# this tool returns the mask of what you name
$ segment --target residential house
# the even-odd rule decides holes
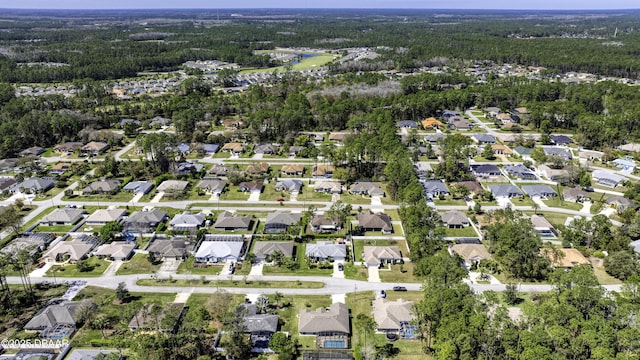
[[[490,164],[475,164],[470,166],[471,172],[477,177],[485,178],[490,177],[501,176],[502,174],[500,170],[497,166]]]
[[[349,315],[349,310],[346,304],[338,302],[331,304],[329,308],[322,308],[312,311],[305,309],[300,312],[298,328],[300,335],[305,336],[316,336],[316,348],[339,349],[349,349],[349,343],[350,326]]]
[[[46,225],[50,226],[57,225],[72,225],[78,222],[83,218],[84,210],[76,208],[68,208],[57,208],[53,211],[45,216],[40,220],[40,223]]]
[[[218,151],[220,145],[216,144],[202,143],[198,143],[193,146],[193,150],[199,153],[204,154],[204,156],[210,156],[214,154]]]
[[[43,148],[38,146],[34,146],[23,150],[18,154],[22,157],[37,156],[38,156],[45,152],[47,150]]]
[[[640,143],[628,143],[618,146],[618,149],[623,151],[632,152],[640,152]]]
[[[71,170],[71,165],[70,163],[66,163],[60,162],[60,163],[53,164],[47,172],[47,174],[52,175],[61,175]]]
[[[21,183],[15,187],[16,190],[24,193],[29,193],[34,194],[39,193],[43,193],[54,187],[55,183],[53,179],[49,178],[44,178],[32,177],[25,180]]]
[[[430,163],[426,162],[416,162],[418,163],[414,163],[414,168],[416,171],[416,173],[420,179],[425,180],[433,175],[433,171]]]
[[[209,174],[216,176],[225,176],[227,175],[228,169],[222,165],[220,164],[216,164],[212,166],[213,167],[209,170]]]
[[[74,263],[86,257],[97,243],[97,239],[90,237],[85,237],[81,238],[77,238],[70,241],[63,241],[58,243],[42,255],[43,259],[48,262],[63,262],[67,261],[70,263]]]
[[[463,228],[471,225],[468,217],[464,213],[455,210],[451,210],[441,214],[441,219],[444,225],[450,228]]]
[[[319,233],[331,233],[335,232],[339,228],[340,224],[334,219],[330,217],[326,214],[316,214],[311,220],[311,228],[312,232]]]
[[[469,192],[470,194],[477,195],[484,192],[484,190],[482,186],[479,182],[475,181],[461,181],[457,182],[451,183],[451,186],[460,186],[466,188]]]
[[[72,335],[75,330],[76,325],[80,315],[79,310],[81,306],[81,302],[77,301],[55,301],[37,313],[22,329],[29,331],[36,331],[40,333],[40,339],[56,338],[50,336],[56,336],[55,330],[61,330],[63,329],[68,331],[68,336]]]
[[[17,183],[16,179],[12,177],[0,177],[0,192],[9,191],[15,187]]]
[[[538,168],[539,172],[545,177],[549,180],[553,181],[557,181],[568,177],[569,175],[568,171],[565,169],[553,169],[546,165],[539,165]]]
[[[550,138],[553,144],[561,146],[564,146],[573,143],[572,139],[566,135],[550,135]]]
[[[177,175],[189,175],[196,174],[200,173],[203,169],[204,165],[198,163],[192,162],[182,162],[178,164],[177,165],[173,172]]]
[[[252,163],[247,166],[245,170],[246,173],[253,176],[266,175],[269,171],[269,164],[265,162],[261,162],[257,163]]]
[[[178,193],[184,193],[189,185],[189,181],[175,180],[164,180],[157,188],[157,192]]]
[[[89,155],[96,156],[101,154],[105,152],[109,147],[108,143],[96,141],[91,141],[81,147],[81,153],[84,155]]]
[[[271,144],[259,144],[255,146],[254,152],[257,154],[272,155],[276,154],[279,148],[277,145]]]
[[[182,320],[185,310],[185,303],[175,303],[175,302],[163,306],[155,303],[143,306],[133,317],[130,321],[128,326],[131,331],[141,330],[158,331],[166,333],[174,333]]]
[[[417,129],[417,124],[415,121],[411,120],[401,120],[396,122],[396,126],[397,128],[406,129]]]
[[[65,155],[70,155],[75,151],[82,148],[83,144],[82,142],[68,142],[61,144],[57,145],[54,147],[54,151]]]
[[[30,255],[34,255],[39,252],[44,251],[47,247],[56,237],[50,233],[32,233],[30,234],[21,236],[12,241],[7,245],[0,249],[0,254],[16,256],[20,250],[27,251]]]
[[[225,144],[222,148],[222,151],[226,151],[232,154],[233,155],[238,155],[242,154],[245,150],[245,145],[241,143],[234,142],[230,142]]]
[[[447,136],[442,133],[436,133],[434,134],[429,134],[425,135],[424,140],[426,143],[435,144],[439,142]]]
[[[376,330],[382,333],[391,333],[398,334],[403,339],[410,339],[415,337],[419,333],[413,323],[415,319],[413,308],[414,304],[412,301],[406,301],[402,299],[391,301],[384,298],[378,298],[373,301],[373,316],[377,325]]]
[[[335,170],[335,167],[331,165],[325,164],[321,164],[317,165],[314,165],[313,169],[312,170],[312,176],[315,178],[330,178],[332,177]]]
[[[138,233],[153,232],[160,223],[165,221],[167,217],[167,213],[163,210],[159,209],[151,209],[153,210],[141,211],[137,211],[131,214],[125,221],[125,231],[129,233]]]
[[[131,258],[137,245],[135,242],[121,242],[112,242],[109,244],[104,244],[98,247],[94,252],[94,256],[101,258],[108,258],[113,260],[120,261],[127,260]]]
[[[617,209],[619,213],[620,212],[623,211],[628,208],[635,207],[633,201],[624,197],[620,196],[611,196],[605,200],[606,203],[612,207]]]
[[[288,227],[296,224],[300,221],[301,217],[301,213],[294,213],[282,211],[276,211],[268,214],[266,219],[265,224],[264,232],[268,234],[277,233],[281,233],[286,232]]]
[[[513,121],[511,114],[507,113],[501,113],[496,115],[496,119],[500,121],[503,125],[505,124],[512,123]]]
[[[18,165],[18,159],[16,158],[10,158],[6,159],[0,159],[0,173],[3,173],[15,171],[20,171],[20,167]]]
[[[497,143],[495,137],[489,134],[485,134],[479,133],[481,134],[474,134],[472,137],[476,142],[483,145],[486,144],[493,144]]]
[[[113,194],[117,193],[120,187],[121,183],[119,180],[112,179],[103,180],[97,181],[91,183],[82,190],[83,195],[102,194]]]
[[[99,209],[95,211],[90,215],[86,219],[85,224],[88,225],[98,225],[96,226],[104,225],[109,222],[118,222],[122,221],[126,213],[126,209],[110,208],[108,209]]]
[[[458,117],[461,115],[460,112],[456,111],[448,110],[444,110],[441,115],[441,117],[445,119],[449,119],[454,117]]]
[[[314,185],[314,191],[317,192],[336,194],[340,194],[342,191],[342,185],[340,182],[334,181],[317,181]]]
[[[597,183],[604,186],[611,187],[615,187],[627,181],[626,177],[604,170],[594,170],[592,174],[592,178]]]
[[[504,145],[500,144],[492,144],[491,146],[492,150],[495,155],[502,155],[509,156],[513,155],[513,151]]]
[[[153,187],[154,186],[152,182],[146,181],[133,181],[128,183],[121,189],[124,191],[130,191],[137,195],[140,194],[146,194],[150,192]]]
[[[152,243],[147,247],[147,251],[158,258],[167,259],[184,259],[187,257],[188,251],[192,249],[193,245],[189,241],[185,241],[185,239],[171,239],[157,238],[152,241]]]
[[[560,268],[569,269],[575,266],[583,265],[587,266],[591,265],[588,259],[581,254],[577,249],[571,248],[560,248],[554,249],[544,248],[540,250],[542,254],[550,259],[554,268]]]
[[[330,133],[329,136],[329,141],[333,142],[342,143],[349,134],[345,133]]]
[[[218,216],[213,226],[217,230],[224,230],[228,231],[241,230],[249,230],[251,223],[251,216],[245,216],[235,215],[227,211],[222,211]]]
[[[507,198],[522,197],[523,195],[522,191],[516,186],[511,184],[497,184],[493,185],[489,185],[488,188],[495,198]]]
[[[344,261],[347,255],[346,248],[345,244],[342,244],[329,241],[318,241],[315,243],[306,245],[305,256],[314,261],[325,261],[327,260]]]
[[[283,256],[288,257],[293,257],[294,245],[294,241],[255,241],[253,249],[253,253],[257,261],[264,261],[270,255],[276,252],[280,252]]]
[[[542,216],[533,214],[530,219],[533,226],[535,230],[539,233],[542,238],[553,238],[557,237],[557,231],[553,226],[547,219]]]
[[[566,201],[577,202],[581,202],[585,200],[590,200],[591,197],[589,193],[579,188],[568,188],[563,190],[563,199]]]
[[[260,193],[263,191],[264,186],[262,182],[241,182],[238,186],[239,190],[243,192]]]
[[[243,322],[244,332],[250,334],[250,340],[253,348],[265,349],[269,348],[270,339],[277,330],[279,319],[278,315],[270,314],[257,314],[257,306],[254,304],[241,304],[241,312],[244,314],[242,320]]]
[[[241,235],[221,235],[205,234],[203,237],[199,247],[195,254],[195,258],[197,262],[206,263],[214,263],[230,261],[236,262],[240,260],[242,252],[244,248],[244,237]]]
[[[324,137],[322,133],[308,133],[306,134],[309,138],[309,139],[314,141],[314,143],[321,143],[324,141]]]
[[[448,125],[451,130],[467,131],[471,129],[473,126],[468,120],[460,118],[454,118],[449,120]]]
[[[303,175],[304,171],[304,165],[299,164],[296,164],[292,165],[283,165],[281,171],[284,175],[291,176],[299,176]]]
[[[170,226],[171,230],[180,231],[187,231],[194,232],[204,225],[205,219],[205,215],[202,213],[193,214],[188,212],[184,212],[181,214],[176,214],[170,222]]]
[[[532,198],[546,198],[558,196],[557,192],[552,188],[548,185],[523,185],[521,190]]]
[[[556,156],[561,158],[565,160],[571,160],[573,157],[570,151],[567,150],[563,148],[550,146],[544,146],[543,149],[546,155],[549,156]]]
[[[387,214],[383,213],[374,213],[370,211],[362,212],[357,215],[358,219],[359,226],[362,231],[379,231],[385,234],[391,234],[393,231],[393,227],[391,222],[391,218]]]
[[[421,126],[422,124],[423,128],[428,130],[431,129],[438,128],[442,128],[443,124],[442,122],[433,117],[431,117],[421,121]]]
[[[531,153],[533,149],[521,146],[518,146],[513,149],[513,152],[520,156],[523,160],[528,161],[534,161],[531,157]]]
[[[301,152],[307,148],[303,146],[290,146],[289,149],[289,156],[294,157],[292,156],[296,156]]]
[[[374,267],[379,267],[385,264],[392,264],[401,263],[403,260],[402,255],[398,246],[364,246],[363,251],[363,255],[364,261],[367,266]]]
[[[219,179],[208,179],[204,178],[206,179],[201,180],[197,186],[200,189],[208,193],[218,195],[222,194],[226,186],[226,181]]]
[[[285,179],[281,181],[280,181],[275,184],[275,190],[278,191],[283,191],[291,193],[298,193],[301,191],[302,187],[302,182],[301,180],[293,179]]]
[[[380,196],[384,196],[384,190],[377,184],[373,182],[363,181],[358,181],[354,183],[349,187],[349,192],[352,194],[357,195]]]
[[[483,244],[454,244],[449,247],[449,252],[452,254],[457,254],[462,259],[467,270],[471,269],[475,265],[477,265],[480,261],[485,260],[490,260],[491,256]]]
[[[428,198],[432,198],[437,197],[441,194],[447,196],[451,194],[445,183],[440,180],[428,180],[426,181],[422,181],[421,184],[425,192],[425,196]]]
[[[507,165],[503,167],[503,170],[509,174],[512,178],[524,180],[536,180],[537,178],[534,172],[522,164],[519,163],[515,165]]]

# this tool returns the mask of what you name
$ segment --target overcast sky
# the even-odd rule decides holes
[[[213,9],[236,8],[413,8],[436,9],[577,9],[636,9],[640,8],[639,0],[536,0],[413,0],[295,0],[198,0],[36,0],[21,0],[17,1],[1,0],[0,8],[49,9],[145,9],[174,8],[208,8]]]

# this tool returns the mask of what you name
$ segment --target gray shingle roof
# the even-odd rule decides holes
[[[253,252],[257,258],[264,258],[269,255],[276,251],[280,251],[284,256],[291,257],[293,254],[294,243],[291,241],[283,241],[279,242],[271,241],[256,241],[253,248]]]
[[[522,185],[522,191],[531,197],[540,197],[557,196],[558,194],[554,189],[547,185]]]
[[[250,226],[251,218],[250,216],[245,216],[235,215],[226,211],[222,211],[218,216],[214,225],[214,228],[219,229],[229,228],[240,229],[246,229]]]
[[[325,332],[335,332],[349,334],[350,332],[349,321],[349,311],[347,305],[343,303],[334,303],[328,308],[330,309],[320,308],[314,311],[304,310],[299,314],[299,332],[305,334],[315,334]]]
[[[43,330],[59,324],[67,324],[76,326],[76,312],[81,303],[77,302],[64,301],[58,304],[50,305],[45,308],[36,314],[24,327],[25,330]]]
[[[316,258],[324,259],[329,258],[342,258],[346,257],[346,246],[343,244],[338,244],[328,241],[319,241],[314,244],[307,244],[306,246],[305,255],[309,257]]]
[[[153,183],[148,181],[132,181],[134,182],[130,182],[123,187],[123,190],[132,191],[135,193],[139,193],[146,194],[153,188]]]
[[[497,184],[495,185],[489,185],[488,188],[492,193],[494,197],[507,197],[522,196],[523,194],[521,190],[517,187],[511,184]]]

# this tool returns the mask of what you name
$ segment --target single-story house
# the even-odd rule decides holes
[[[340,143],[344,142],[345,138],[351,134],[345,133],[332,133],[334,132],[330,133],[328,139],[332,142],[336,142]]]
[[[284,179],[284,180],[277,182],[275,186],[275,190],[278,191],[285,191],[291,193],[298,193],[301,191],[302,187],[302,182],[301,180],[293,179]]]
[[[563,148],[550,146],[544,146],[543,149],[546,155],[549,156],[557,156],[562,158],[566,160],[571,160],[573,157],[570,151],[567,150]]]
[[[467,270],[471,268],[474,264],[478,264],[480,261],[485,260],[491,259],[491,255],[483,244],[454,244],[449,247],[449,252],[452,254],[456,254],[461,257]]]
[[[165,192],[176,193],[185,192],[188,186],[189,186],[189,182],[188,181],[176,180],[165,180],[157,187],[157,191],[160,192]]]
[[[539,233],[542,238],[553,238],[557,237],[557,233],[555,229],[551,223],[547,219],[542,216],[533,214],[530,219],[533,226],[535,230]]]
[[[591,195],[587,192],[579,188],[568,188],[563,190],[563,198],[565,201],[578,202],[582,202],[583,200],[590,199]]]
[[[305,336],[305,335],[316,336],[316,348],[344,349],[349,349],[349,343],[350,326],[349,315],[349,310],[346,304],[338,302],[331,304],[329,308],[322,308],[312,311],[305,309],[300,312],[298,328],[300,335]]]
[[[310,223],[312,232],[319,233],[331,233],[335,232],[339,228],[340,224],[334,219],[330,217],[326,214],[315,214]]]
[[[252,163],[247,166],[245,170],[246,173],[252,175],[263,175],[269,172],[269,164],[266,162],[260,162],[256,163]]]
[[[18,163],[19,159],[15,158],[8,158],[6,159],[0,159],[0,172],[3,173],[14,171],[20,171],[20,166],[18,166]]]
[[[54,187],[55,183],[53,179],[49,178],[44,178],[32,177],[25,180],[14,188],[19,191],[25,193],[33,193],[31,194],[39,193],[43,193]]]
[[[174,170],[175,175],[188,175],[200,173],[203,169],[204,165],[198,163],[190,162],[186,161],[188,162],[180,162]]]
[[[224,166],[220,164],[214,164],[209,171],[209,174],[216,176],[226,176],[228,171],[228,169]]]
[[[86,221],[86,225],[103,225],[109,222],[121,222],[126,213],[126,209],[111,208],[109,209],[99,209],[95,211],[87,217]]]
[[[104,244],[98,247],[94,252],[94,256],[102,258],[110,258],[114,260],[127,260],[132,256],[137,245],[135,242],[121,242],[113,242],[109,244]]]
[[[244,152],[245,150],[245,145],[241,143],[233,142],[223,144],[222,151],[226,151],[236,155],[238,155]]]
[[[548,185],[523,185],[521,190],[532,198],[537,197],[542,197],[546,198],[558,196],[557,192],[552,188]]]
[[[202,213],[193,214],[188,212],[184,212],[181,214],[176,214],[170,222],[170,229],[177,231],[195,231],[204,225],[205,219],[205,215]]]
[[[304,146],[290,146],[289,149],[289,156],[296,156],[302,151],[307,148]]]
[[[56,225],[72,225],[78,222],[83,218],[84,210],[76,208],[68,208],[57,208],[50,213],[45,216],[41,219],[40,223],[51,226]]]
[[[44,251],[47,247],[55,238],[54,234],[48,233],[32,233],[27,236],[21,236],[12,241],[7,245],[0,249],[0,254],[6,254],[14,256],[21,250],[26,250],[30,255],[34,255],[40,251]]]
[[[606,203],[612,207],[616,208],[619,212],[624,210],[630,207],[633,207],[634,205],[633,201],[624,197],[620,196],[611,196],[605,200]]]
[[[334,181],[317,181],[314,185],[314,191],[317,192],[336,194],[340,194],[342,191],[342,185],[340,182]]]
[[[195,258],[197,262],[212,263],[231,261],[237,262],[240,258],[244,247],[244,237],[241,235],[219,235],[205,234],[195,254]]]
[[[294,213],[286,211],[276,211],[268,214],[265,223],[264,232],[269,234],[270,233],[281,233],[286,232],[288,227],[295,224],[299,222],[301,218],[301,213]]]
[[[431,117],[421,121],[421,124],[423,127],[425,129],[442,128],[443,124],[441,121],[433,117]]]
[[[227,184],[224,180],[218,179],[202,179],[197,186],[200,189],[212,194],[220,195],[224,190]]]
[[[452,186],[460,186],[466,188],[469,192],[471,194],[476,195],[484,192],[484,190],[482,186],[479,182],[475,181],[461,181],[457,182],[451,183]]]
[[[121,183],[119,180],[111,179],[104,180],[96,181],[91,183],[82,190],[83,195],[98,194],[115,194],[119,190]]]
[[[377,325],[376,330],[383,333],[395,333],[400,335],[400,337],[406,339],[415,337],[418,333],[415,328],[415,325],[410,324],[416,319],[413,310],[414,303],[411,301],[406,301],[402,299],[391,301],[384,298],[377,298],[373,303],[373,316]]]
[[[315,243],[306,245],[305,254],[308,258],[314,261],[320,261],[331,260],[343,261],[347,255],[346,248],[345,244],[341,244],[329,241],[318,241]]]
[[[204,143],[194,144],[193,149],[194,151],[205,154],[205,156],[210,156],[214,154],[218,151],[220,145],[216,144]]]
[[[476,165],[471,165],[470,168],[473,174],[477,177],[484,177],[501,176],[502,174],[500,170],[496,165],[488,164],[478,164]]]
[[[96,141],[92,141],[88,143],[81,147],[81,150],[82,154],[89,155],[97,155],[101,154],[106,151],[109,147],[108,143]]]
[[[320,164],[318,165],[314,165],[313,169],[312,170],[312,176],[315,178],[330,178],[332,177],[335,170],[335,167],[331,165],[324,164]]]
[[[124,191],[130,191],[134,193],[135,194],[146,194],[150,192],[153,187],[154,186],[152,182],[148,181],[133,181],[128,183],[121,189]]]
[[[399,263],[403,261],[402,255],[398,246],[364,246],[363,250],[363,254],[364,262],[369,266],[378,267],[385,264],[394,264]]]
[[[265,349],[269,347],[269,343],[272,336],[277,331],[279,318],[278,315],[270,314],[257,314],[257,307],[253,304],[241,304],[244,314],[243,319],[244,332],[250,334],[250,340],[253,348]]]
[[[462,228],[466,227],[470,225],[470,221],[468,217],[463,213],[455,210],[451,210],[441,214],[441,219],[444,225],[450,228]]]
[[[488,188],[495,198],[507,198],[522,197],[523,193],[517,186],[510,184],[495,184],[493,185],[489,185]]]
[[[577,249],[571,248],[560,248],[554,249],[544,248],[540,249],[541,253],[549,258],[552,262],[552,266],[555,268],[563,268],[568,269],[580,265],[591,265],[588,259],[581,254]]]
[[[421,184],[427,197],[437,197],[441,194],[447,196],[451,194],[445,183],[440,180],[429,180],[421,182]]]
[[[393,227],[391,222],[391,218],[387,214],[383,213],[374,213],[370,211],[362,212],[357,215],[359,226],[362,231],[380,231],[384,234],[391,234],[393,231]]]
[[[18,154],[22,157],[37,156],[38,156],[45,152],[47,150],[43,148],[38,146],[34,146],[23,150]]]
[[[573,140],[569,137],[566,135],[550,135],[550,138],[554,145],[567,145],[573,143]]]
[[[633,172],[637,166],[635,161],[631,158],[625,158],[619,158],[612,161],[613,165],[629,172]]]
[[[82,142],[68,142],[61,144],[57,145],[52,149],[56,152],[68,155],[72,154],[75,150],[82,148],[83,144]]]
[[[474,134],[472,137],[477,143],[482,144],[494,144],[497,142],[496,141],[495,137],[489,134]]]
[[[568,170],[564,169],[553,169],[546,165],[539,165],[538,168],[539,172],[549,180],[555,181],[569,176],[569,174]]]
[[[71,170],[71,163],[60,162],[51,166],[47,172],[47,174],[52,175],[61,175]]]
[[[187,257],[187,253],[193,247],[191,243],[182,239],[163,239],[157,238],[152,241],[152,243],[146,248],[149,253],[164,259],[168,258],[177,259],[183,259]]]
[[[213,226],[217,230],[225,230],[229,231],[238,230],[249,230],[251,222],[251,217],[247,216],[235,215],[227,211],[222,211],[218,216]]]
[[[292,165],[283,165],[281,169],[282,173],[288,176],[301,176],[304,172],[304,165],[298,164],[294,164]]]
[[[78,238],[70,241],[65,241],[58,243],[43,254],[43,259],[48,262],[56,262],[67,261],[71,263],[74,263],[82,259],[88,255],[97,242],[87,240],[82,238]]]
[[[357,195],[380,196],[384,196],[384,190],[377,184],[373,182],[363,181],[358,181],[354,183],[349,187],[349,193]]]
[[[504,145],[500,144],[492,144],[491,147],[494,154],[498,155],[502,155],[511,156],[513,153],[513,151]]]
[[[257,154],[261,154],[272,155],[278,152],[279,147],[273,144],[259,144],[255,146],[254,152]]]
[[[415,163],[414,164],[414,168],[419,178],[425,180],[429,177],[430,177],[433,172],[433,170],[430,163],[424,162],[417,162]]]
[[[629,180],[625,177],[605,170],[593,170],[592,177],[594,181],[601,185],[611,187],[615,187]]]
[[[263,191],[264,186],[262,182],[242,182],[238,184],[238,188],[243,192],[260,193]]]
[[[396,122],[396,126],[397,128],[408,129],[417,129],[417,127],[418,127],[416,122],[412,120],[401,120]]]
[[[0,177],[0,192],[2,191],[9,190],[15,187],[17,183],[16,179],[12,177]]]
[[[531,155],[531,151],[534,149],[521,146],[518,146],[513,149],[513,152],[520,156],[523,160],[527,160],[532,161]]]
[[[271,254],[275,252],[280,252],[286,257],[293,257],[294,243],[293,241],[255,241],[253,249],[253,253],[255,256],[257,261],[263,261]]]
[[[424,136],[424,141],[427,143],[436,144],[447,136],[442,133],[436,133],[434,134],[428,134]]]
[[[448,121],[448,125],[451,130],[455,130],[466,131],[472,128],[474,124],[470,124],[472,123],[466,119],[458,118],[453,118]]]
[[[40,338],[47,339],[49,338],[48,334],[55,328],[66,328],[74,332],[76,324],[79,319],[79,314],[78,310],[82,303],[78,301],[61,301],[59,302],[55,302],[41,310],[24,326],[24,330],[31,331],[36,331],[40,332]]]
[[[164,210],[158,209],[153,209],[146,211],[137,211],[130,215],[125,221],[125,230],[130,233],[151,232],[162,222],[164,222],[167,218],[167,214]]]
[[[512,177],[517,179],[530,180],[534,180],[537,178],[534,172],[522,164],[518,164],[514,165],[507,165],[503,167],[503,170],[508,173]]]

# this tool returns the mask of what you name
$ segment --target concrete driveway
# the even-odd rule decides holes
[[[169,273],[176,273],[180,263],[181,263],[181,260],[177,259],[169,258],[166,259],[165,258],[159,270],[160,272]]]
[[[378,283],[382,283],[381,282],[379,271],[379,267],[375,266],[369,266],[367,267],[368,273],[368,282]]]
[[[249,275],[254,276],[262,275],[263,273],[264,262],[259,262],[255,264],[252,264],[251,269]]]
[[[333,273],[331,277],[344,279],[345,278],[344,273],[344,271],[340,271],[339,268],[339,264],[343,264],[344,267],[344,263],[343,261],[339,261],[335,260],[333,264]]]
[[[256,192],[258,191],[254,192],[250,192],[250,195],[248,201],[251,202],[258,202],[260,199],[260,192]]]

